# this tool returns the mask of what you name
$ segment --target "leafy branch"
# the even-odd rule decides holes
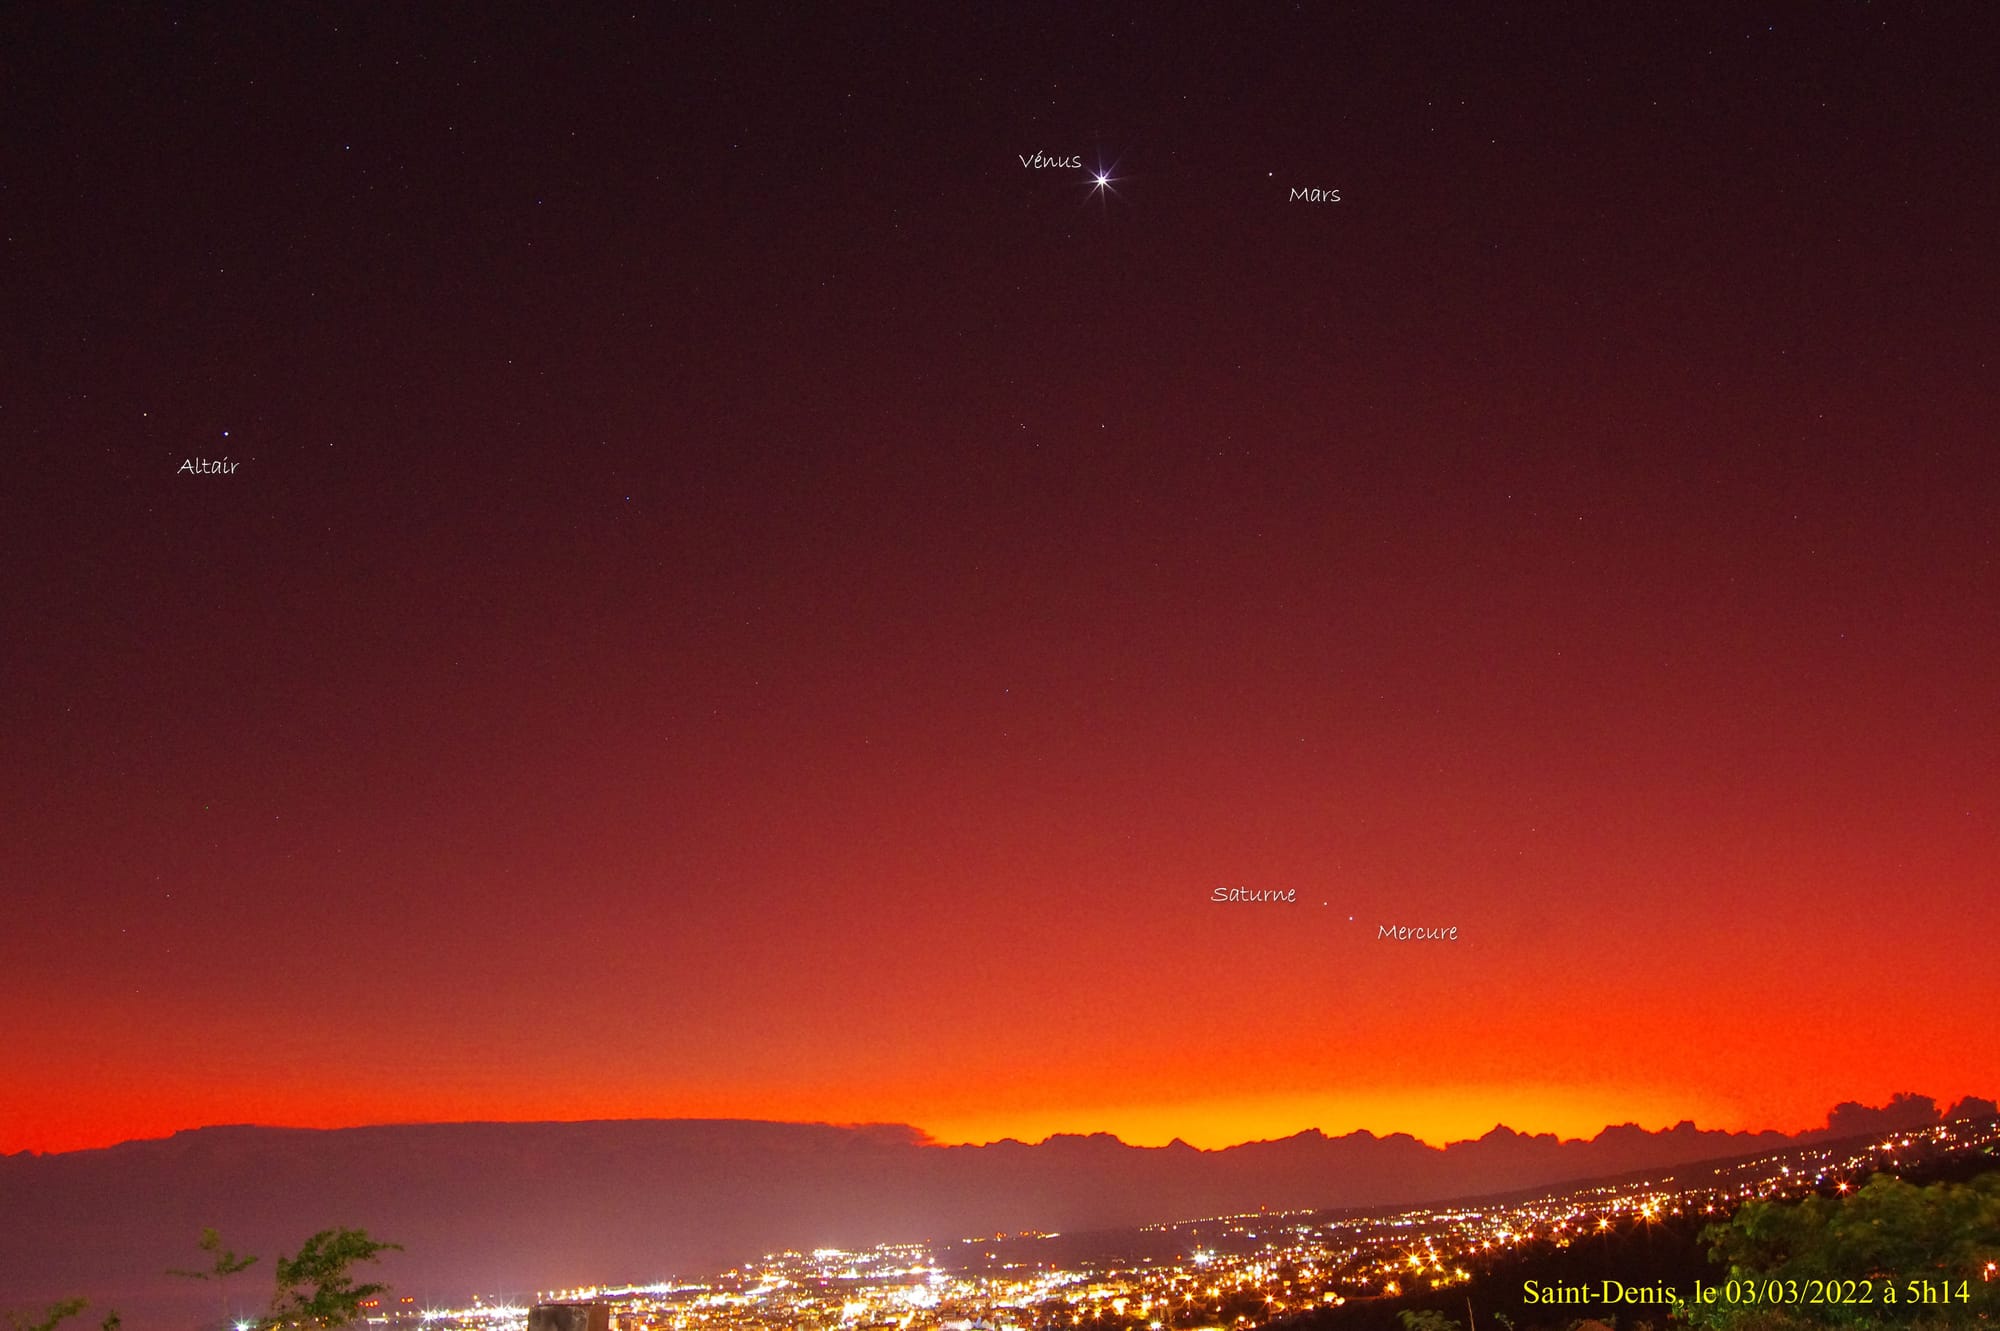
[[[59,1324],[83,1311],[89,1305],[85,1298],[72,1298],[50,1305],[40,1321],[30,1322],[17,1313],[8,1312],[8,1320],[14,1331],[54,1331]],[[101,1331],[118,1331],[122,1319],[113,1311],[108,1313],[101,1324]]]
[[[294,1257],[279,1256],[276,1263],[277,1292],[270,1315],[260,1321],[261,1328],[287,1327],[326,1331],[347,1325],[360,1317],[363,1301],[388,1288],[380,1283],[355,1284],[350,1271],[354,1263],[377,1260],[382,1252],[401,1249],[400,1245],[373,1240],[364,1229],[323,1230],[309,1238]]]

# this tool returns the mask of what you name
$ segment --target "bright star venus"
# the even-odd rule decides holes
[[[1086,172],[1090,183],[1088,189],[1089,196],[1098,199],[1101,206],[1107,198],[1119,196],[1115,184],[1121,178],[1116,175],[1117,162],[1105,167],[1100,158],[1099,166]]]

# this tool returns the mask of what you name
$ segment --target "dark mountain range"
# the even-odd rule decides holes
[[[1406,1135],[1328,1137],[1316,1131],[1218,1150],[1131,1147],[1106,1134],[950,1147],[931,1144],[915,1128],[689,1120],[403,1125],[331,1130],[217,1126],[88,1152],[0,1157],[0,1308],[26,1310],[71,1294],[120,1310],[130,1331],[216,1320],[224,1311],[214,1288],[165,1277],[167,1267],[203,1265],[193,1244],[203,1226],[217,1226],[231,1248],[268,1255],[228,1293],[244,1312],[262,1306],[271,1255],[319,1228],[356,1225],[405,1245],[380,1268],[399,1294],[427,1301],[596,1281],[646,1280],[716,1270],[779,1248],[856,1247],[900,1239],[946,1239],[998,1231],[1108,1228],[1249,1210],[1391,1205],[1495,1192],[1776,1149],[1794,1141],[1938,1121],[1941,1111],[1927,1096],[1900,1096],[1882,1110],[1844,1104],[1820,1131],[1799,1135],[1704,1131],[1687,1122],[1659,1132],[1612,1126],[1586,1142],[1496,1128],[1481,1138],[1433,1148]],[[1966,1100],[1946,1117],[1993,1112],[1991,1104]]]

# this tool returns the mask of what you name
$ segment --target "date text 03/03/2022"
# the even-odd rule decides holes
[[[1696,1279],[1691,1302],[1698,1305],[1773,1306],[1829,1305],[1932,1306],[1970,1302],[1969,1280],[1912,1279],[1900,1282],[1884,1279],[1773,1279],[1732,1279],[1716,1286]],[[1633,1286],[1608,1278],[1595,1287],[1588,1284],[1547,1284],[1531,1279],[1523,1283],[1522,1298],[1526,1305],[1680,1305],[1686,1302],[1675,1287],[1663,1284]]]

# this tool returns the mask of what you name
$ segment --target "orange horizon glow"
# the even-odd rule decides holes
[[[1130,886],[1174,874],[1172,844],[1142,866],[1085,865],[1118,891],[1062,908],[1059,933],[994,882],[936,914],[902,910],[895,930],[853,929],[831,969],[794,962],[818,943],[809,924],[731,906],[657,917],[723,945],[675,948],[669,965],[597,947],[594,934],[549,919],[516,935],[468,916],[455,947],[487,957],[493,984],[443,978],[426,968],[419,943],[448,927],[433,915],[408,944],[386,935],[368,983],[332,991],[318,978],[148,953],[130,963],[164,998],[141,1011],[99,991],[61,999],[25,978],[0,1124],[0,1152],[83,1150],[220,1122],[327,1128],[381,1123],[695,1117],[912,1125],[947,1144],[1107,1132],[1138,1146],[1180,1140],[1209,1149],[1306,1131],[1407,1133],[1434,1145],[1477,1137],[1494,1127],[1584,1139],[1611,1125],[1795,1132],[1823,1126],[1834,1105],[1915,1091],[1945,1104],[2000,1087],[1978,1000],[1996,981],[1975,949],[1930,953],[1921,990],[1906,983],[1900,951],[1854,945],[1853,921],[1873,915],[1867,872],[1771,873],[1762,899],[1738,898],[1691,867],[1681,879],[1682,906],[1650,930],[1657,974],[1620,973],[1588,959],[1622,954],[1625,916],[1593,916],[1587,863],[1543,887],[1569,909],[1543,922],[1488,903],[1458,907],[1469,940],[1454,951],[1405,949],[1372,937],[1366,921],[1405,913],[1387,896],[1262,915]],[[862,879],[880,900],[920,900],[912,867],[882,853],[842,877],[841,906],[864,920]],[[1214,973],[1197,986],[1157,972],[1150,958],[1199,953]],[[529,999],[520,979],[540,963],[590,981]],[[1302,860],[1261,852],[1266,880],[1310,881]],[[240,951],[273,955],[291,944],[250,924],[239,931]],[[1839,966],[1769,967],[1770,937],[1799,957],[1841,957]],[[758,867],[772,878],[804,876],[808,862],[764,852]],[[968,937],[1008,960],[1003,967],[965,950]],[[1717,935],[1706,923],[1726,910],[1737,926]],[[611,896],[644,906],[629,885]]]
[[[1410,1093],[1379,1092],[1365,1095],[1239,1097],[1202,1102],[1166,1102],[982,1117],[964,1112],[920,1121],[875,1113],[764,1113],[722,1096],[659,1109],[620,1101],[593,1113],[552,1102],[541,1106],[494,1099],[451,1117],[438,1110],[393,1114],[380,1104],[316,1101],[316,1110],[285,1109],[274,1097],[244,1097],[259,1112],[239,1117],[202,1117],[194,1110],[205,1097],[193,1096],[159,1106],[159,1114],[93,1122],[73,1119],[64,1132],[28,1132],[23,1121],[0,1120],[13,1134],[0,1148],[0,1155],[20,1151],[49,1154],[101,1149],[216,1126],[317,1130],[473,1122],[552,1123],[689,1119],[758,1121],[855,1127],[885,1125],[914,1128],[927,1145],[984,1145],[1007,1140],[1036,1144],[1056,1136],[1111,1135],[1130,1147],[1158,1148],[1177,1140],[1205,1152],[1317,1131],[1330,1138],[1365,1132],[1380,1137],[1404,1134],[1434,1148],[1478,1138],[1498,1126],[1526,1136],[1553,1135],[1562,1140],[1590,1140],[1607,1128],[1631,1125],[1655,1133],[1689,1120],[1701,1131],[1799,1133],[1826,1127],[1826,1113],[1763,1119],[1732,1112],[1722,1103],[1686,1111],[1662,1092],[1634,1098],[1608,1089],[1578,1091],[1555,1087],[1465,1086]],[[1967,1089],[1933,1097],[1941,1110],[1979,1091]]]

